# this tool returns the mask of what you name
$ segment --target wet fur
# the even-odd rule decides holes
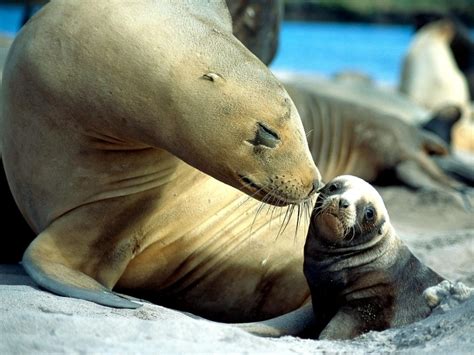
[[[339,190],[333,194],[329,193],[326,187],[322,190],[312,217],[305,248],[304,272],[311,291],[315,323],[308,332],[314,337],[321,339],[349,339],[371,330],[381,330],[414,322],[427,316],[431,311],[422,294],[425,289],[440,282],[444,279],[420,262],[399,238],[384,213],[379,213],[376,223],[368,227],[360,226],[354,236],[347,238],[347,233],[343,233],[341,238],[328,238],[321,231],[319,214],[325,213],[324,201],[335,194],[343,196],[348,187]],[[370,195],[366,193],[365,200],[358,200],[357,213],[360,217],[361,206],[371,203],[376,206]],[[348,181],[348,177],[338,177],[335,181],[343,182]],[[358,182],[352,189],[364,184]]]

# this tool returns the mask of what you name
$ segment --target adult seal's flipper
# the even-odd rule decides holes
[[[455,179],[462,182],[468,186],[474,187],[474,166],[464,162],[461,160],[453,156],[436,156],[432,158],[438,167],[445,173]]]
[[[94,302],[102,305],[119,308],[128,308],[133,309],[141,307],[141,304],[132,302],[112,292],[92,278],[83,273],[68,266],[64,265],[64,261],[54,260],[61,258],[48,248],[48,244],[42,246],[43,242],[41,236],[45,237],[44,231],[32,242],[23,255],[22,263],[24,268],[30,277],[41,287],[58,295],[82,299]]]
[[[418,133],[419,146],[418,150],[408,149],[403,153],[404,157],[395,167],[397,178],[406,185],[415,189],[426,189],[443,190],[450,189],[454,191],[458,191],[464,187],[464,184],[452,178],[443,172],[443,170],[434,162],[433,157],[444,157],[449,156],[449,148],[440,138],[433,134],[421,129]]]

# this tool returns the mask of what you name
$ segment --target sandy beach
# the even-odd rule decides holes
[[[129,354],[148,353],[178,354],[189,353],[233,353],[237,354],[254,353],[302,354],[328,352],[333,353],[374,353],[389,352],[417,353],[473,353],[474,347],[474,296],[463,302],[449,300],[436,309],[431,316],[424,320],[398,329],[369,333],[351,341],[320,341],[287,337],[268,339],[251,335],[230,325],[214,323],[155,305],[147,304],[136,310],[113,309],[82,300],[60,297],[38,289],[19,265],[1,265],[0,273],[0,354],[49,353],[125,353]],[[474,222],[473,213],[465,210],[460,199],[445,192],[414,192],[402,187],[385,187],[379,189],[386,202],[394,226],[416,255],[435,270],[451,280],[464,282],[468,286],[474,287]]]

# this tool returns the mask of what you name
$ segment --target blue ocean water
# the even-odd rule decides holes
[[[318,23],[296,22],[285,22],[282,27],[279,50],[271,68],[278,70],[295,70],[303,72],[314,72],[326,75],[331,75],[343,70],[352,70],[366,73],[377,80],[392,84],[397,83],[403,56],[409,45],[413,32],[410,26],[379,25],[355,23]]]
[[[9,35],[14,35],[18,30],[22,20],[23,16],[23,5],[0,4],[0,33],[5,33]]]
[[[393,85],[398,82],[403,57],[409,45],[413,32],[411,26],[402,26],[352,23],[342,23],[284,22],[282,26],[279,51],[271,67],[276,70],[318,73],[329,76],[344,70],[351,70],[366,73],[376,80]],[[18,30],[22,17],[22,7],[17,5],[0,5],[0,32],[8,33],[13,35]]]

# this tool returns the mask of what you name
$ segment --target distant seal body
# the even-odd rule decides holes
[[[298,110],[307,134],[308,143],[314,160],[322,174],[324,181],[328,181],[339,175],[346,174],[354,175],[372,182],[388,172],[407,185],[416,188],[456,189],[460,186],[458,182],[447,176],[433,161],[432,156],[447,156],[449,152],[447,145],[438,137],[431,133],[415,127],[401,118],[409,112],[397,114],[396,108],[401,105],[397,100],[389,101],[388,108],[380,104],[384,102],[384,96],[379,95],[370,100],[369,94],[356,95],[352,90],[339,90],[340,86],[323,81],[287,77],[282,79],[285,87],[292,98]]]
[[[465,40],[461,40],[461,34],[455,23],[447,19],[443,19],[425,25],[417,32],[404,59],[400,84],[400,91],[419,104],[431,110],[437,110],[448,105],[457,106],[462,112],[463,119],[454,126],[452,134],[454,146],[460,149],[473,150],[471,140],[465,138],[473,135],[474,128],[468,82],[464,74],[459,67],[456,61],[455,55],[459,58],[464,49],[464,55],[469,55],[469,45]],[[462,50],[456,48],[461,44]]]
[[[320,192],[312,216],[305,246],[304,272],[311,290],[315,323],[313,327],[314,335],[322,339],[350,339],[370,330],[381,330],[406,324],[419,320],[429,315],[431,310],[423,295],[424,290],[441,282],[443,278],[421,263],[400,240],[390,222],[388,214],[381,197],[373,187],[364,181],[354,176],[340,176],[328,183]]]
[[[469,102],[469,92],[466,79],[458,67],[450,47],[451,42],[455,35],[455,28],[453,23],[448,20],[441,20],[429,24],[421,28],[417,33],[409,48],[403,63],[402,74],[400,84],[400,91],[422,106],[431,109],[437,109],[445,105],[454,104],[464,108]]]
[[[292,238],[280,238],[280,243],[273,243],[280,226],[276,223],[267,229],[270,218],[253,213],[259,202],[248,199],[242,192],[277,206],[302,203],[319,187],[320,175],[312,159],[297,111],[285,90],[268,69],[233,36],[230,17],[224,2],[212,1],[206,7],[193,2],[145,1],[127,3],[87,1],[52,1],[36,14],[20,32],[12,46],[5,67],[2,90],[3,103],[1,129],[5,172],[16,202],[32,228],[39,234],[24,253],[23,264],[31,277],[43,287],[57,293],[118,307],[132,307],[136,305],[110,292],[113,287],[149,295],[163,303],[222,320],[255,319],[280,314],[299,306],[310,295],[299,267],[302,259],[302,239],[296,244]],[[296,250],[294,258],[282,258],[289,248]],[[286,210],[276,209],[274,219]],[[268,301],[281,297],[281,304]],[[296,286],[288,291],[290,282]]]

